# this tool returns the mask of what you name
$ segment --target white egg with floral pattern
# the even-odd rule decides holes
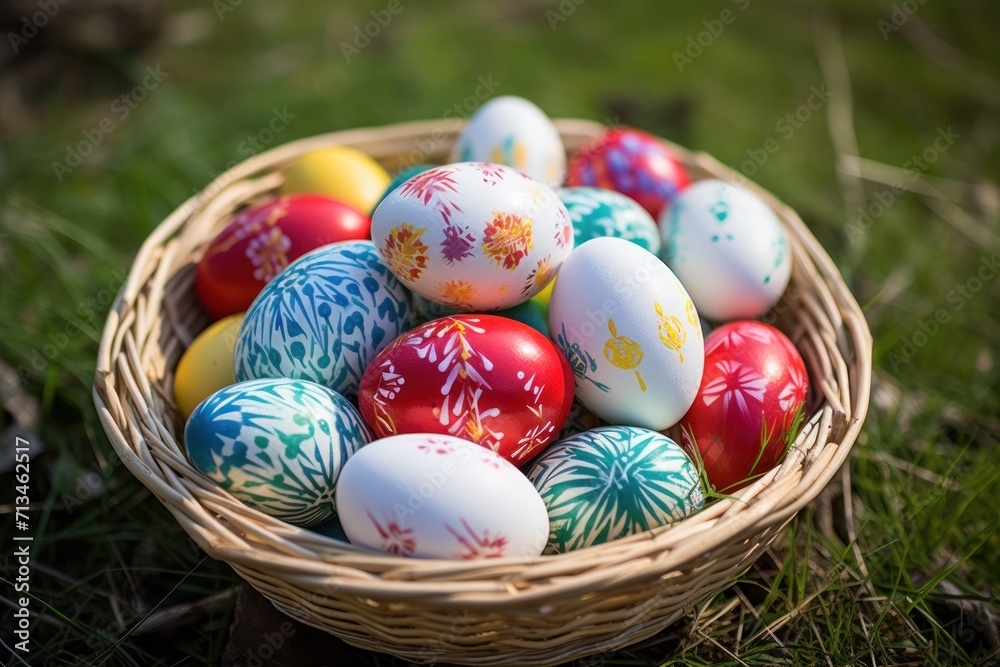
[[[344,530],[351,543],[400,556],[445,559],[531,558],[540,555],[548,539],[549,525],[545,504],[533,486],[511,463],[480,445],[448,435],[419,433],[393,436],[375,441],[358,452],[344,467],[336,490],[337,508]]]
[[[568,211],[552,189],[511,167],[484,162],[463,162],[436,167],[412,177],[387,196],[373,214],[372,238],[384,263],[405,286],[428,300],[464,311],[489,311],[513,307],[539,293],[551,280],[573,247],[573,230]]]

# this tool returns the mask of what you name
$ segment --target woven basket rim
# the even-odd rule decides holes
[[[664,578],[738,542],[778,529],[817,495],[846,461],[868,409],[872,367],[872,337],[861,310],[833,262],[796,213],[773,195],[708,155],[668,142],[692,173],[707,174],[744,185],[760,195],[779,216],[789,233],[795,265],[793,281],[824,286],[815,294],[807,289],[792,313],[808,312],[800,332],[826,373],[812,380],[821,399],[796,442],[814,440],[807,454],[793,456],[743,490],[674,525],[564,554],[471,561],[411,559],[361,549],[269,518],[215,489],[177,453],[183,451],[161,414],[172,399],[148,376],[151,367],[162,380],[172,372],[158,356],[157,340],[164,335],[165,291],[183,269],[183,261],[235,207],[272,190],[282,181],[280,173],[305,151],[333,145],[386,147],[383,161],[399,164],[401,150],[417,138],[440,136],[444,153],[465,122],[432,120],[328,133],[294,141],[260,153],[224,172],[167,216],[144,241],[110,310],[102,333],[92,394],[103,426],[119,458],[167,507],[185,530],[210,556],[227,562],[260,590],[271,584],[273,597],[297,586],[308,588],[324,580],[337,595],[424,603],[437,608],[522,609],[600,591],[604,585],[627,586]],[[597,122],[557,118],[556,125],[569,147],[608,129]],[[301,619],[329,630],[337,624]],[[169,339],[171,356],[184,343]]]

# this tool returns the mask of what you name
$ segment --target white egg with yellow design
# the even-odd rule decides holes
[[[668,267],[653,254],[629,241],[611,237],[591,239],[575,249],[563,264],[550,301],[549,325],[552,337],[568,359],[574,373],[577,399],[602,419],[610,423],[661,430],[677,423],[690,407],[698,391],[704,367],[704,344],[699,316],[687,291]]]

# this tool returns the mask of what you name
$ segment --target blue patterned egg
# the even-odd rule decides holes
[[[285,379],[260,379],[231,385],[211,395],[194,410],[185,427],[185,444],[188,458],[195,467],[245,504],[269,515],[294,524],[311,525],[329,520],[335,512],[335,488],[341,469],[349,457],[371,440],[371,434],[355,407],[342,396],[321,385],[305,381]]]
[[[546,506],[550,523],[550,533],[545,553],[561,553],[605,542],[673,523],[701,509],[705,503],[698,471],[682,448],[671,439],[658,432],[635,427],[607,426],[586,431],[557,442],[544,452],[527,473],[528,478],[539,492]]]
[[[235,350],[236,379],[240,381],[258,378],[283,377],[308,380],[322,384],[350,398],[355,398],[361,375],[377,353],[412,325],[412,314],[407,290],[382,262],[370,241],[355,241],[327,245],[299,258],[268,283],[249,309],[238,335]]]
[[[570,187],[557,190],[558,195],[566,207],[573,224],[575,247],[593,238],[612,236],[628,240],[655,254],[659,253],[661,245],[660,233],[655,220],[644,208],[631,198],[615,191],[596,187]]]

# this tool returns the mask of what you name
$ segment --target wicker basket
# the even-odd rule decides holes
[[[392,170],[418,161],[443,161],[462,125],[438,121],[338,132],[297,141],[260,154],[224,173],[160,224],[144,243],[110,313],[101,340],[93,395],[104,427],[122,462],[155,494],[208,556],[224,561],[283,612],[361,647],[386,652],[419,663],[550,665],[624,646],[646,639],[683,616],[695,604],[727,587],[751,565],[785,524],[825,486],[847,458],[867,412],[871,378],[871,336],[860,309],[829,257],[792,209],[710,157],[674,147],[694,179],[712,177],[746,184],[769,202],[789,231],[794,264],[789,290],[766,319],[787,333],[803,353],[813,384],[808,421],[783,463],[747,488],[666,529],[659,529],[557,556],[471,561],[414,560],[371,552],[284,523],[247,507],[190,467],[182,447],[183,424],[172,399],[173,369],[185,348],[210,321],[198,302],[193,285],[195,263],[205,245],[238,208],[271,194],[283,181],[283,172],[300,153],[319,148],[346,144],[367,153]],[[590,121],[562,120],[555,122],[570,153],[606,128]]]

